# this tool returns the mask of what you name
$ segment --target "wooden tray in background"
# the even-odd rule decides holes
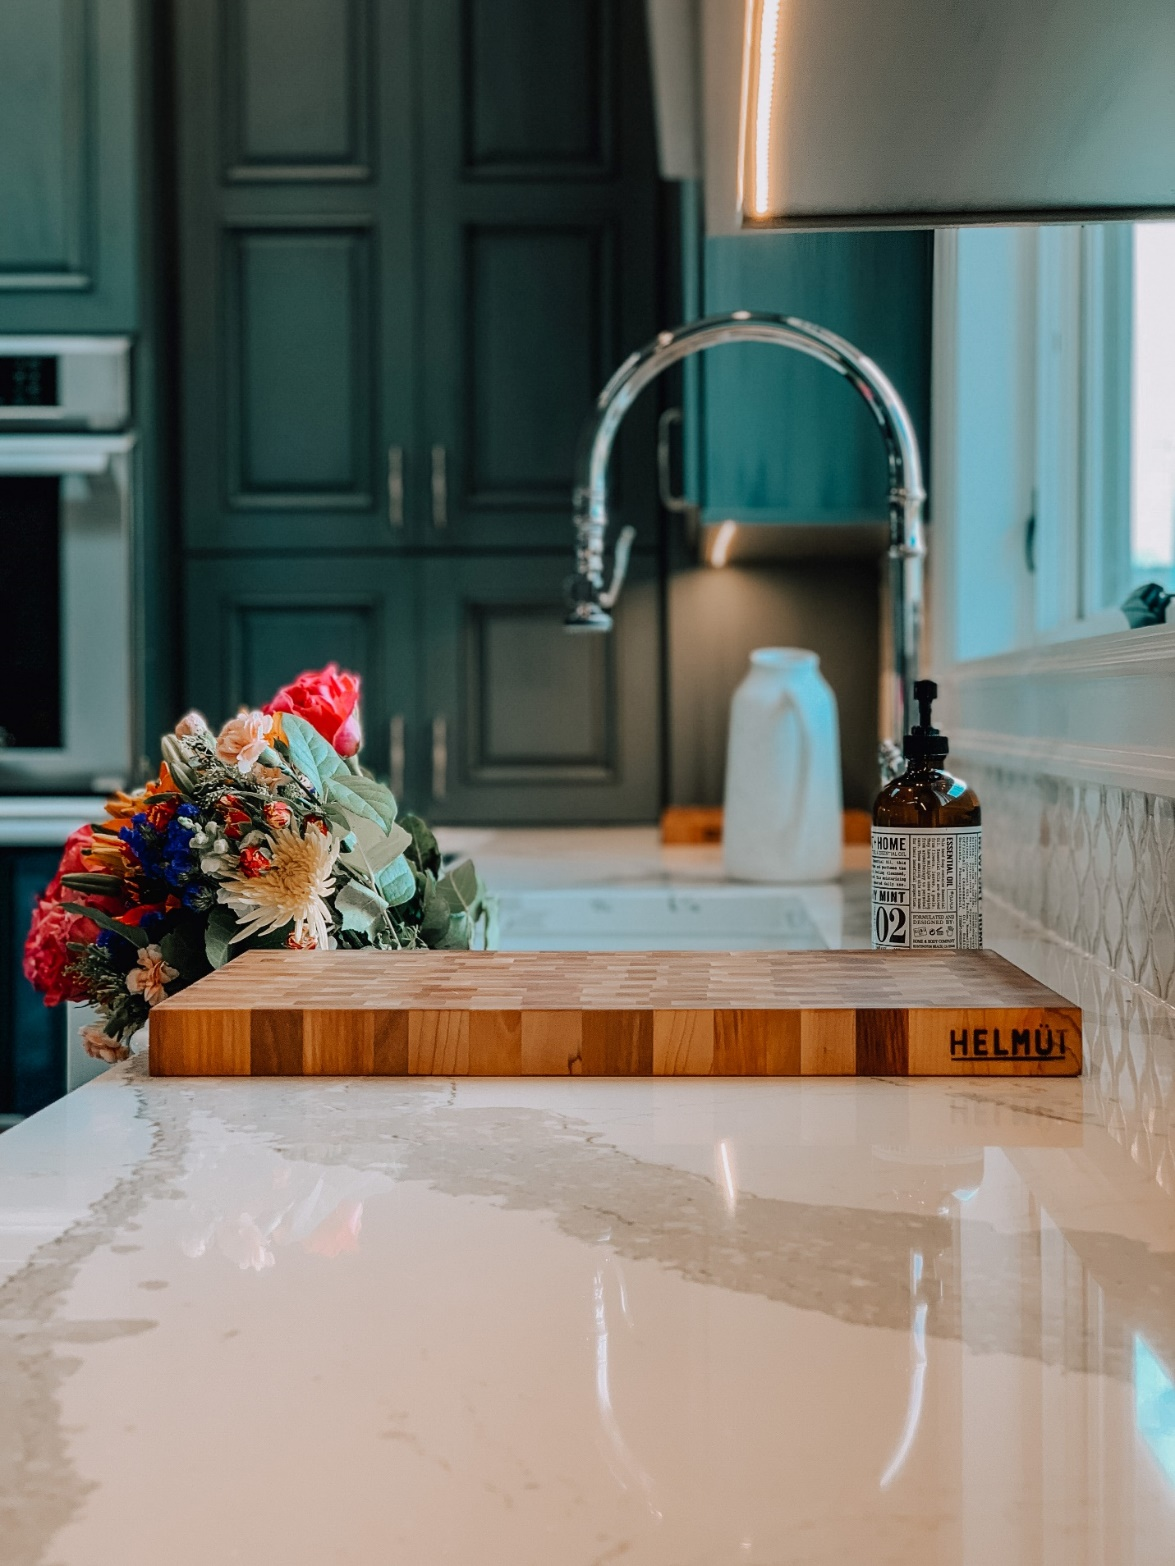
[[[152,1010],[149,1070],[156,1075],[1003,1075],[1075,1075],[1081,1071],[1081,1010],[992,952],[474,953],[250,952]]]

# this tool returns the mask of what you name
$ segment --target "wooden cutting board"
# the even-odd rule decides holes
[[[152,1010],[149,1070],[156,1075],[1014,1075],[1075,1075],[1081,1071],[1081,1010],[992,952],[472,953],[249,952]]]

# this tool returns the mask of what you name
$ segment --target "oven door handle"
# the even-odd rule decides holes
[[[0,435],[0,475],[44,476],[101,475],[107,471],[112,457],[130,452],[136,442],[133,435],[106,437],[68,437],[57,435]]]

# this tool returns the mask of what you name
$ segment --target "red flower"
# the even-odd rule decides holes
[[[163,833],[176,814],[177,806],[177,801],[173,799],[164,799],[147,805],[145,813],[152,828],[157,832]]]
[[[305,720],[344,757],[355,755],[361,746],[362,736],[359,718],[360,679],[357,675],[341,670],[332,662],[320,671],[305,671],[296,681],[282,688],[262,710],[266,713],[289,712]]]
[[[162,914],[177,905],[178,899],[169,896],[165,903],[145,904],[137,905],[118,915],[116,922],[134,927],[139,926],[148,914]]]
[[[260,846],[249,846],[242,849],[239,858],[239,867],[243,875],[252,878],[264,874],[272,865],[272,859]]]
[[[67,874],[89,873],[83,856],[91,850],[93,841],[92,827],[87,824],[74,831],[66,840],[57,872],[43,894],[46,899],[59,901],[63,898],[69,901],[80,901],[79,896],[61,887],[62,877]]]
[[[67,949],[69,943],[93,944],[99,929],[90,919],[70,913],[59,901],[40,899],[34,912],[23,955],[23,972],[30,984],[44,996],[46,1006],[55,1006],[66,1000],[81,1001],[87,998],[77,979],[65,971],[75,956]]]
[[[230,793],[221,797],[215,808],[225,823],[225,836],[230,839],[240,838],[244,829],[251,825],[251,818],[248,812],[241,807],[238,797]]]
[[[263,816],[268,825],[276,829],[281,829],[288,826],[292,819],[293,812],[288,804],[280,800],[275,800],[266,803],[263,807]]]

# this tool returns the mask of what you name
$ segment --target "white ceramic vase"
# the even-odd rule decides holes
[[[842,866],[842,791],[838,717],[835,695],[820,672],[817,654],[797,648],[762,648],[751,653],[749,671],[732,699],[727,756],[723,834],[725,870],[734,879],[769,882],[819,882],[837,878]]]

